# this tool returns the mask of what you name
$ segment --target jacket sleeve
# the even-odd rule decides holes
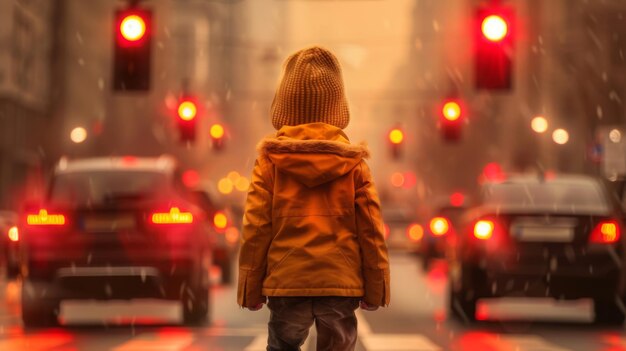
[[[384,235],[384,228],[378,195],[371,177],[370,169],[363,160],[358,166],[356,181],[355,204],[355,209],[357,233],[362,253],[362,271],[364,282],[364,301],[370,305],[381,306],[387,306],[390,301],[390,274],[388,256]]]
[[[255,163],[250,186],[248,191],[244,214],[239,262],[239,271],[237,301],[241,307],[252,307],[265,302],[265,298],[262,294],[262,287],[266,269],[267,259],[267,252],[272,239],[272,184],[267,178],[268,172],[266,170],[268,162],[258,158]]]

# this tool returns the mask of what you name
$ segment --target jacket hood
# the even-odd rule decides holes
[[[267,157],[280,171],[290,175],[308,187],[314,187],[326,183],[344,175],[354,168],[363,159],[369,157],[369,151],[364,144],[353,145],[349,143],[348,137],[340,128],[324,123],[311,123],[292,126],[283,126],[274,136],[264,138],[258,146],[258,150],[261,155]]]

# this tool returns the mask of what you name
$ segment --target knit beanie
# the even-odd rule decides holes
[[[285,125],[291,126],[308,123],[323,122],[344,129],[349,124],[349,111],[347,101],[345,96],[341,68],[337,59],[330,51],[319,47],[312,47],[295,52],[285,61],[282,78],[274,98],[270,112],[273,126],[278,130]]]

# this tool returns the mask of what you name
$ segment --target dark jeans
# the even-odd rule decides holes
[[[357,338],[357,320],[354,312],[358,306],[360,298],[350,297],[269,297],[268,306],[271,312],[270,319],[268,326],[269,334],[267,351],[299,351],[307,337],[309,329],[315,321],[317,331],[317,351],[343,351],[354,350]]]

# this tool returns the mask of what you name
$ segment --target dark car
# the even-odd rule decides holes
[[[20,270],[19,241],[18,216],[16,212],[0,210],[0,258],[5,269],[5,274],[8,279],[13,279],[19,276]]]
[[[22,316],[25,326],[43,326],[56,323],[60,301],[64,299],[115,299],[158,298],[182,301],[184,323],[200,323],[206,320],[209,307],[209,276],[210,244],[208,224],[199,208],[189,201],[181,182],[177,179],[174,160],[166,157],[157,158],[112,157],[60,162],[51,179],[46,198],[37,203],[28,203],[22,215],[21,230],[25,277],[22,293]]]
[[[623,221],[619,206],[609,194],[601,181],[587,176],[564,175],[547,178],[540,176],[516,176],[502,182],[484,184],[480,205],[467,211],[457,245],[451,255],[450,278],[450,308],[452,315],[470,321],[476,320],[476,304],[479,299],[505,296],[548,297],[567,300],[589,298],[594,300],[595,323],[621,324],[624,320],[623,300],[626,279],[625,238],[622,234]]]

